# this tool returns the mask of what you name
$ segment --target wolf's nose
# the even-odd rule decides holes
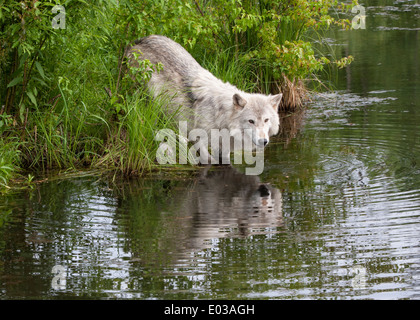
[[[267,139],[259,139],[259,141],[258,141],[260,145],[264,145],[265,147],[267,145],[268,141]]]
[[[261,197],[265,197],[270,196],[270,192],[266,185],[260,185],[258,189],[259,192]]]

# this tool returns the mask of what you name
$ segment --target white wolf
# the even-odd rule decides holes
[[[179,121],[184,120],[188,121],[188,131],[195,129],[204,129],[210,138],[212,129],[227,129],[232,138],[230,143],[234,142],[235,137],[244,138],[248,137],[252,142],[253,149],[265,147],[268,143],[270,136],[276,135],[279,130],[279,122],[278,107],[283,94],[271,95],[245,93],[229,83],[225,83],[218,79],[207,70],[200,66],[198,62],[180,45],[167,37],[156,35],[152,35],[133,42],[133,46],[129,47],[126,54],[130,65],[135,67],[138,63],[135,58],[146,59],[155,64],[161,63],[163,67],[161,71],[153,73],[148,83],[148,87],[155,97],[163,94],[171,96],[170,112],[175,112]],[[208,153],[199,157],[211,157]],[[202,149],[197,145],[201,154]],[[220,147],[216,152],[222,150]]]

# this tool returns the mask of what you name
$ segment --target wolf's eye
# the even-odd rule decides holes
[[[264,120],[264,122],[268,122],[270,120],[268,118]]]
[[[249,120],[249,123],[254,124],[254,120]]]

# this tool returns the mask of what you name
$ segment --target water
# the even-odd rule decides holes
[[[366,6],[366,30],[336,31],[327,39],[333,51],[342,55],[352,54],[356,59],[352,65],[338,74],[338,92],[322,94],[314,99],[312,107],[303,115],[283,118],[284,132],[271,142],[265,153],[265,172],[259,177],[242,175],[241,168],[216,168],[209,172],[189,172],[112,182],[93,174],[62,178],[56,175],[26,191],[4,195],[0,200],[0,299],[112,298],[147,299],[418,299],[420,295],[420,72],[420,4],[416,1],[375,1]],[[61,273],[52,273],[54,266],[62,266]]]

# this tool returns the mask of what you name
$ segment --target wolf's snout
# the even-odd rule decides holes
[[[263,184],[259,186],[258,190],[259,192],[261,197],[265,197],[270,196],[270,192],[268,188],[266,188],[268,187],[267,186],[263,185]]]
[[[260,139],[258,140],[258,144],[261,146],[266,146],[268,142],[268,140],[264,138],[265,139]]]

